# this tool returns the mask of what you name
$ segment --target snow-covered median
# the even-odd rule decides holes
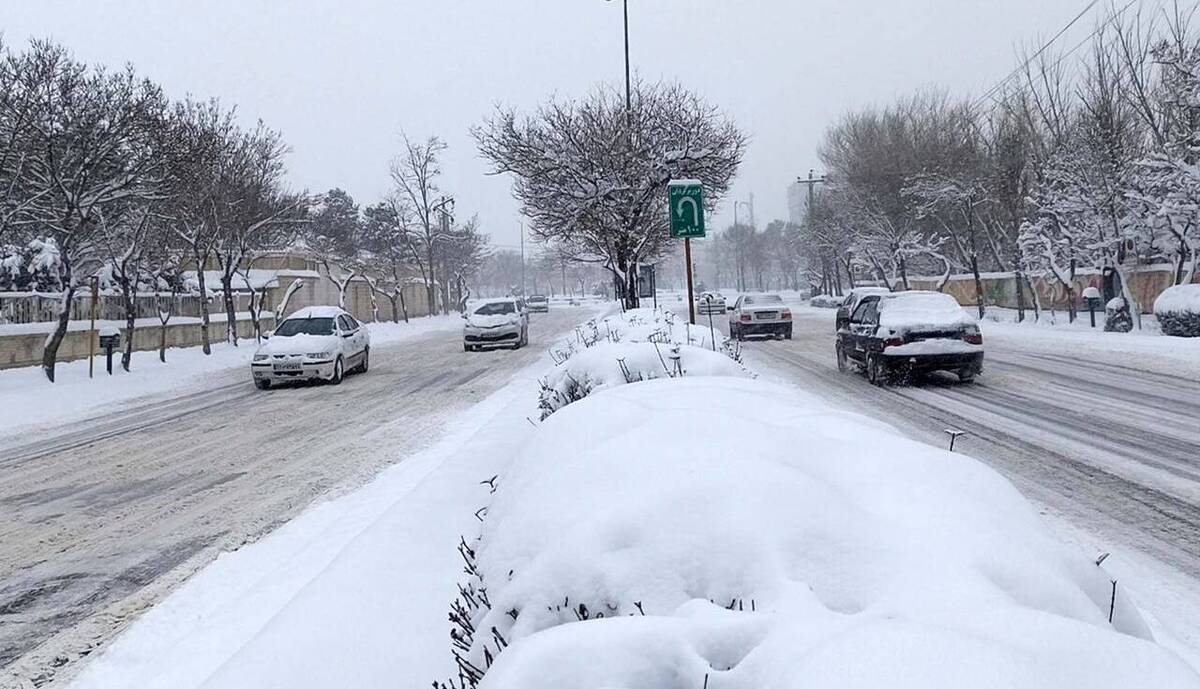
[[[741,364],[739,346],[708,326],[693,326],[670,311],[636,309],[583,324],[568,338],[559,343],[551,353],[557,365],[543,382],[539,403],[543,418],[594,392],[619,385],[661,378],[692,376],[726,376],[747,377],[751,375]]]
[[[751,689],[764,686],[877,687],[1200,687],[1200,677],[1168,651],[1153,643],[1141,617],[1100,566],[1050,537],[1029,505],[1007,481],[978,461],[912,441],[871,419],[829,409],[824,403],[791,389],[743,378],[681,378],[620,386],[589,397],[549,417],[502,478],[473,558],[490,603],[477,610],[468,662],[488,670],[480,686],[490,689],[576,689],[612,687]]]

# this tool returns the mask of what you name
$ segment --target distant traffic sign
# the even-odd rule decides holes
[[[705,229],[702,184],[699,180],[674,180],[669,183],[669,202],[671,225],[670,233],[673,238],[705,238]]]

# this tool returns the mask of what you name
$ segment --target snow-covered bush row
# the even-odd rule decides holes
[[[552,349],[550,354],[558,366],[542,381],[539,404],[543,419],[569,404],[599,390],[618,385],[664,377],[703,376],[751,376],[740,364],[740,351],[736,343],[705,326],[694,326],[670,312],[647,309],[636,309],[603,319],[590,321],[576,329],[575,334]]]
[[[837,308],[841,305],[842,299],[833,295],[820,294],[822,295],[815,295],[809,300],[810,306],[821,308]]]
[[[484,674],[479,686],[488,689],[863,687],[1179,688],[1200,686],[1200,677],[1169,651],[1153,643],[1141,616],[1100,565],[1049,536],[1036,513],[1007,480],[977,461],[904,438],[884,424],[834,409],[793,389],[740,378],[682,378],[615,387],[570,406],[547,420],[501,480],[470,560],[487,592],[469,613],[474,632],[460,653]]]
[[[1200,284],[1187,284],[1170,287],[1155,300],[1154,310],[1163,334],[1184,337],[1200,337]]]

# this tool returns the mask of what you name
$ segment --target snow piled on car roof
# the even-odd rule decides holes
[[[879,325],[895,330],[919,328],[955,328],[975,324],[978,320],[962,308],[952,296],[935,292],[913,291],[886,295],[879,301]]]
[[[1118,586],[1109,623],[1113,586],[1104,568],[1050,536],[1035,510],[1005,478],[976,460],[907,439],[882,423],[835,409],[797,390],[741,378],[684,378],[617,386],[571,405],[550,417],[504,475],[486,515],[475,558],[490,603],[475,620],[471,659],[486,671],[480,689],[600,689],[610,687],[754,689],[761,687],[1063,688],[1198,687],[1200,677],[1169,651],[1153,643],[1140,615]]]

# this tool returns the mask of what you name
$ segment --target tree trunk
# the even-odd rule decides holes
[[[121,365],[126,372],[130,371],[136,323],[136,303],[131,287],[126,281],[122,283],[122,293],[126,314],[126,337],[124,338]]]
[[[232,290],[232,276],[224,272],[221,279],[224,305],[227,319],[227,341],[234,346],[238,346],[236,312],[236,308]]]
[[[1018,323],[1023,322],[1025,314],[1025,307],[1024,294],[1022,282],[1022,274],[1020,270],[1014,271],[1014,277],[1016,292],[1016,298],[1018,314]]]
[[[976,301],[979,318],[983,319],[985,312],[985,307],[982,283],[978,263],[977,255],[973,253],[971,257],[971,264],[976,292]]]
[[[201,328],[202,350],[205,355],[211,355],[210,334],[210,321],[208,305],[208,298],[205,281],[205,275],[206,259],[198,252],[196,252],[197,273],[198,285],[200,293]]]
[[[391,305],[392,313],[393,317],[392,322],[398,324],[400,321],[400,315],[397,297],[393,294],[386,295]]]
[[[1076,274],[1076,262],[1074,258],[1070,259],[1070,272],[1069,276],[1070,280],[1066,287],[1068,307],[1068,312],[1069,322],[1072,323],[1076,320],[1076,309],[1074,291],[1074,282]]]
[[[409,323],[409,314],[407,310],[406,302],[402,287],[397,292],[403,317],[405,323]]]
[[[42,363],[43,370],[49,381],[53,383],[55,379],[55,368],[58,349],[67,332],[70,319],[70,308],[76,289],[73,278],[67,278],[60,303],[60,309],[55,330],[48,336],[43,350]]]

